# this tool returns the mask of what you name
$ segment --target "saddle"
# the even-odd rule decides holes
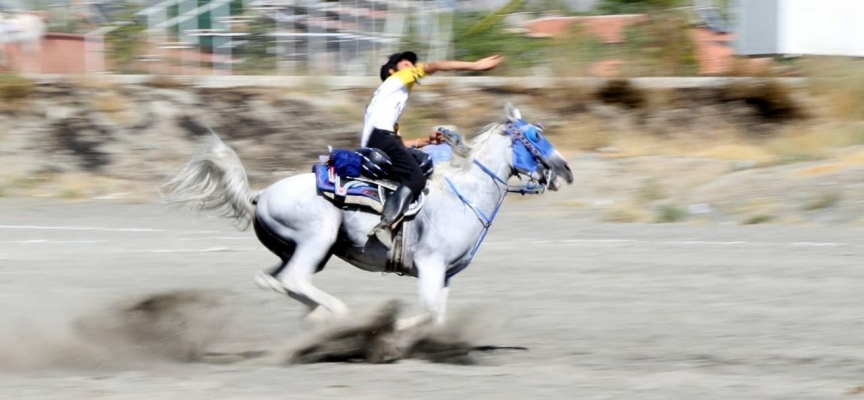
[[[312,170],[316,177],[316,185],[320,194],[329,199],[338,207],[360,206],[381,214],[386,199],[400,186],[397,180],[392,174],[392,165],[389,157],[380,150],[372,148],[360,148],[355,150],[331,149],[326,161],[314,164]],[[431,177],[434,170],[432,157],[419,149],[409,148],[427,180]],[[428,190],[428,186],[409,207],[404,217],[413,216],[423,207]]]

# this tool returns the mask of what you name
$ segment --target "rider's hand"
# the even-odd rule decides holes
[[[442,133],[440,131],[436,131],[429,135],[428,140],[429,140],[429,144],[440,144],[444,142],[444,138]]]
[[[499,55],[488,57],[474,62],[471,69],[475,71],[485,71],[490,70],[498,66],[504,61],[504,57]]]

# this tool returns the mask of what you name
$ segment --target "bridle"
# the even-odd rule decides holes
[[[551,173],[547,168],[543,174],[547,184],[542,184],[536,179],[529,176],[529,181],[524,185],[517,186],[511,185],[504,179],[500,177],[493,171],[474,158],[471,162],[476,165],[494,181],[498,187],[503,189],[496,205],[491,215],[488,215],[461,193],[456,186],[448,177],[444,178],[447,184],[462,202],[473,211],[483,226],[483,231],[472,249],[466,262],[452,271],[447,271],[446,280],[468,266],[484,240],[508,193],[533,194],[540,194],[544,193],[548,184],[551,180]],[[523,131],[512,122],[508,121],[504,129],[513,142],[521,142],[535,158],[537,162],[545,164],[541,153],[525,135]],[[520,177],[523,175],[514,169],[512,171],[512,176]]]

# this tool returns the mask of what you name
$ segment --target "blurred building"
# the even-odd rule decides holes
[[[620,15],[572,16],[552,15],[534,19],[510,18],[512,27],[509,32],[520,32],[532,38],[566,37],[573,34],[574,29],[578,29],[579,34],[593,36],[603,45],[614,46],[624,43],[626,29],[640,23],[647,21],[648,16],[640,14],[624,14]],[[732,44],[734,37],[728,30],[727,25],[714,7],[692,7],[685,10],[691,26],[689,30],[694,46],[700,75],[713,75],[724,74],[732,69],[735,57],[735,50]],[[624,63],[620,60],[598,60],[589,73],[596,76],[614,76]]]
[[[139,36],[146,44],[146,50],[138,57],[143,70],[154,73],[233,74],[236,68],[268,58],[280,74],[374,75],[382,60],[406,41],[426,60],[444,59],[452,55],[452,15],[455,5],[454,0],[348,0],[336,1],[314,0],[140,0],[136,20],[146,26]],[[105,58],[105,35],[118,27],[118,3],[107,0],[36,0],[32,1],[0,0],[0,6],[7,10],[40,10],[51,31],[64,33],[44,36],[45,42],[41,49],[25,51],[20,40],[12,39],[6,32],[14,30],[0,23],[0,39],[8,48],[0,62],[5,68],[31,72],[75,73],[105,71],[109,65]],[[53,57],[69,60],[68,68],[51,61]],[[61,41],[68,44],[61,52],[54,44]]]
[[[505,6],[511,0],[456,0],[456,10],[463,11],[490,12],[498,10]],[[553,2],[558,6],[565,8],[569,11],[580,12],[587,12],[592,11],[601,0],[561,0]],[[547,5],[552,2],[539,0],[527,0],[526,3],[535,3],[539,5]]]
[[[210,61],[219,72],[230,73],[234,65],[246,62],[256,56],[251,48],[260,42],[259,37],[266,38],[266,54],[276,60],[277,70],[283,74],[305,74],[310,72],[334,75],[361,75],[376,74],[375,69],[386,55],[395,51],[404,40],[422,45],[418,49],[422,58],[429,60],[446,58],[452,51],[452,14],[455,6],[452,0],[350,0],[334,1],[312,0],[209,0],[205,2],[194,0],[164,0],[154,2],[138,14],[147,20],[147,33],[152,49],[150,56],[154,58],[166,58],[162,50],[180,48],[212,54]],[[266,25],[265,32],[251,31]]]
[[[864,56],[864,0],[736,0],[734,8],[736,16],[735,30],[737,34],[735,45],[738,53],[744,55],[793,55]]]
[[[510,4],[509,0],[136,0],[136,22],[144,27],[136,37],[146,44],[134,60],[142,72],[169,74],[235,74],[238,70],[295,75],[375,75],[385,56],[406,46],[417,50],[426,61],[453,57],[453,13],[458,10],[490,12]],[[728,24],[711,1],[697,0],[686,10],[700,75],[720,75],[749,62],[735,63],[738,55],[802,54],[864,56],[864,23],[858,23],[864,14],[864,0],[739,0],[732,6],[733,24]],[[110,73],[112,66],[106,56],[105,35],[123,25],[120,18],[130,10],[123,10],[117,0],[0,0],[0,69],[42,73]],[[645,15],[566,16],[550,11],[540,15],[525,12],[508,15],[505,20],[508,30],[536,38],[565,37],[578,25],[580,33],[595,36],[603,46],[619,46],[624,42],[626,29],[647,19]],[[599,0],[565,1],[525,1],[536,8],[552,4],[575,11],[594,10]],[[615,76],[624,61],[615,59],[598,59],[588,73],[597,76]],[[27,22],[15,10],[30,10],[28,14],[39,18],[45,26]],[[266,66],[258,70],[248,67],[257,63]]]
[[[0,70],[14,71],[26,73],[57,74],[82,74],[88,71],[88,54],[92,55],[104,52],[104,45],[100,43],[86,43],[84,35],[79,35],[56,33],[49,33],[44,36],[39,47],[35,50],[31,50],[19,43],[4,43],[3,48],[2,62],[0,62]]]

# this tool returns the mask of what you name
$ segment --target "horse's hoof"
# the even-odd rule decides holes
[[[423,326],[429,325],[433,321],[433,317],[428,315],[419,315],[414,317],[404,318],[398,319],[395,323],[395,327],[396,331],[404,331],[409,330]]]
[[[277,279],[263,271],[259,271],[254,278],[254,283],[261,288],[266,290],[270,290],[283,295],[288,295],[288,293],[284,286]]]
[[[305,321],[314,325],[320,325],[330,321],[334,318],[333,314],[323,306],[318,306],[312,311],[307,314],[304,318]]]

